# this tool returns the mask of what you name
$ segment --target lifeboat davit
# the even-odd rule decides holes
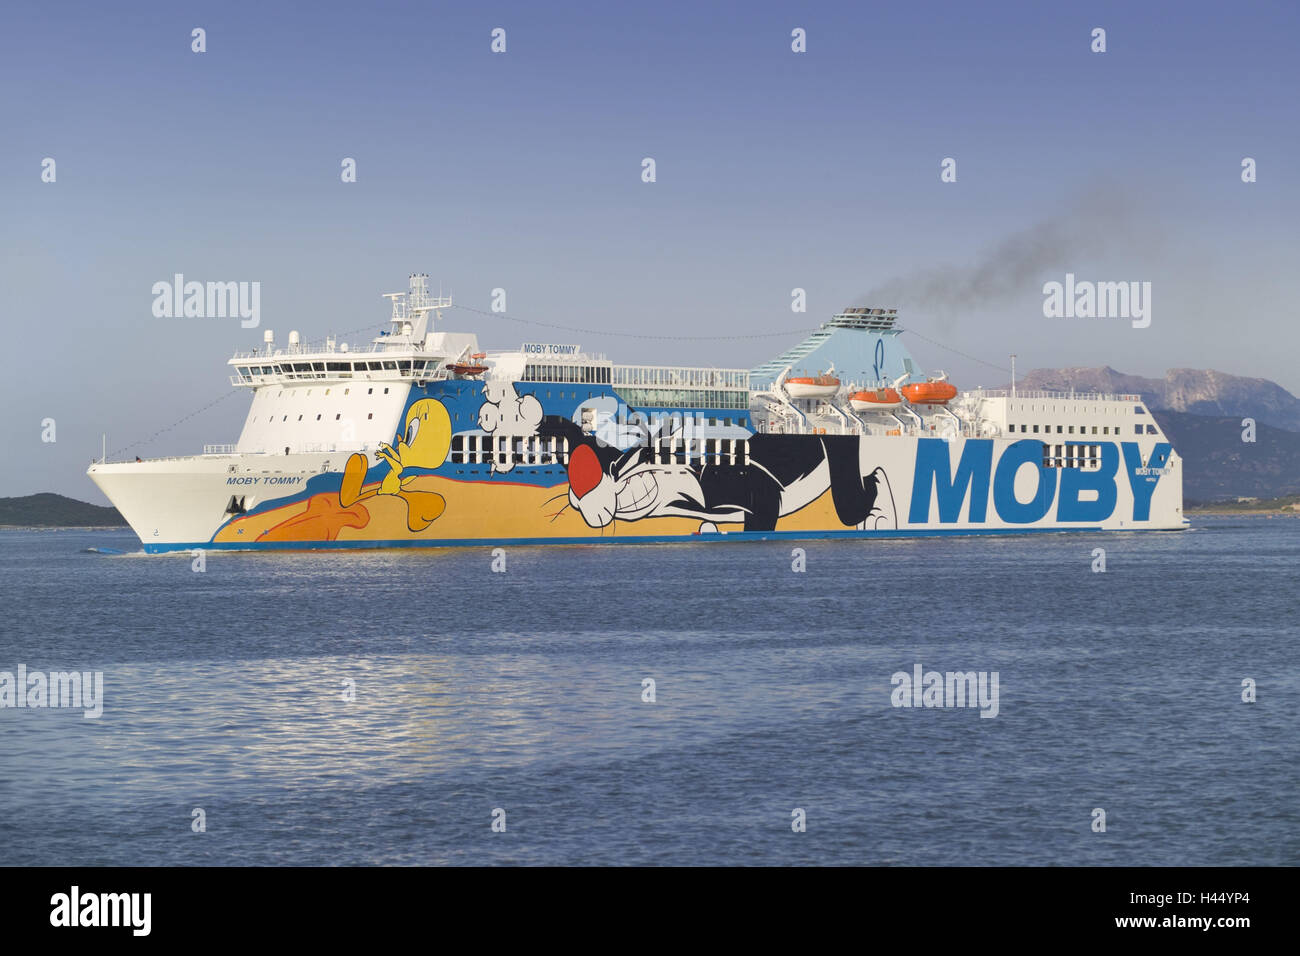
[[[823,374],[816,376],[795,377],[787,378],[784,382],[785,389],[792,398],[829,398],[834,396],[840,388],[841,383],[839,379],[830,375]]]
[[[854,411],[871,411],[896,409],[902,406],[903,400],[898,391],[893,388],[864,389],[853,393],[850,397],[850,404]]]
[[[915,383],[902,386],[902,393],[910,403],[921,405],[944,405],[958,394],[957,388],[946,381],[929,381],[922,383]]]

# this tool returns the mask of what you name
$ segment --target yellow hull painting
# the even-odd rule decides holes
[[[499,480],[466,482],[430,475],[408,478],[402,485],[402,494],[380,492],[380,482],[364,485],[360,498],[344,508],[337,492],[328,492],[255,514],[238,516],[219,531],[213,541],[222,544],[326,541],[422,541],[479,539],[607,537],[618,535],[689,536],[699,531],[702,522],[691,518],[657,517],[618,522],[603,529],[590,527],[568,503],[568,483],[545,487]],[[843,530],[828,490],[806,507],[777,521],[777,531]],[[741,523],[719,523],[719,531],[743,531]],[[429,507],[441,497],[442,507]]]

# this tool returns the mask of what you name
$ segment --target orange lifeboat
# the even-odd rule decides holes
[[[898,408],[903,404],[903,399],[897,390],[888,388],[882,388],[861,390],[853,393],[850,397],[851,407],[856,411],[888,410]]]
[[[784,386],[789,395],[794,398],[826,398],[833,397],[840,387],[841,383],[839,379],[831,375],[822,374],[815,376],[792,377],[785,379]]]
[[[935,405],[944,405],[958,394],[957,388],[946,381],[928,381],[923,383],[915,383],[902,386],[902,393],[911,404]]]
[[[456,362],[447,364],[446,368],[451,372],[458,375],[477,375],[482,373],[487,370],[487,366],[478,362]],[[477,355],[473,358],[478,359],[483,357],[482,355]]]

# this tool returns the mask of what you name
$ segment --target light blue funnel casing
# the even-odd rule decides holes
[[[834,375],[846,384],[864,388],[888,385],[905,376],[907,381],[923,381],[926,375],[899,339],[901,330],[894,328],[898,310],[888,309],[849,308],[836,315],[798,345],[772,360],[752,369],[750,375],[751,388],[757,390],[769,389],[788,366],[792,377],[811,376],[834,369]]]

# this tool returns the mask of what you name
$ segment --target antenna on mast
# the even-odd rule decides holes
[[[410,343],[424,342],[431,312],[441,321],[441,309],[452,307],[452,297],[442,297],[440,285],[439,294],[436,298],[430,296],[428,290],[429,275],[421,273],[409,275],[409,288],[407,292],[383,294],[392,301],[391,329],[387,334],[390,340],[396,337],[404,338]]]
[[[452,307],[452,296],[442,296],[441,281],[439,287],[439,294],[435,299],[428,294],[428,274],[414,274],[410,277],[411,291],[408,297],[410,318],[418,323],[419,327],[424,328],[421,320],[430,313],[433,313],[437,320],[441,321],[441,310]]]

